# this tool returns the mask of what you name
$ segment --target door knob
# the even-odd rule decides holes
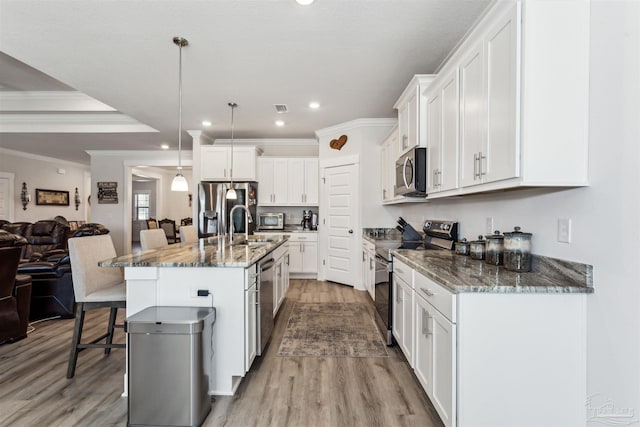
[[[353,234],[353,229],[349,229],[348,232],[349,234]]]

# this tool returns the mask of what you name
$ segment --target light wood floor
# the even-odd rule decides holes
[[[308,302],[366,302],[372,306],[366,293],[336,284],[311,280],[292,280],[285,302],[279,312],[271,342],[264,356],[258,358],[240,386],[235,396],[217,396],[204,426],[424,426],[442,426],[432,406],[397,347],[388,348],[388,358],[277,357],[277,353],[288,318],[295,301]],[[116,349],[106,358],[99,349],[89,349],[80,354],[75,377],[68,381],[65,375],[74,320],[52,320],[33,325],[37,328],[28,338],[17,343],[0,346],[0,426],[126,426],[127,412],[126,399],[121,397],[125,359],[124,349]],[[88,313],[85,325],[85,337],[98,336],[106,325],[107,311]],[[124,332],[117,330],[117,342],[124,342]]]

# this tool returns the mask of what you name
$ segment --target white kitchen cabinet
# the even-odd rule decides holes
[[[273,251],[274,264],[273,271],[273,313],[274,319],[285,298],[289,278],[288,273],[288,245],[286,244]]]
[[[202,180],[209,181],[226,181],[230,180],[232,172],[234,181],[256,181],[256,151],[255,147],[233,147],[233,172],[231,170],[231,146],[201,146],[201,174]]]
[[[398,154],[400,151],[398,140],[398,131],[396,126],[391,131],[381,146],[380,155],[381,181],[381,189],[382,203],[386,205],[393,204],[416,202],[425,202],[425,197],[412,197],[396,196],[394,191],[395,181],[395,163],[398,158]]]
[[[256,285],[257,281],[257,273],[256,266],[254,265],[246,270],[247,277],[245,282],[247,286],[245,293],[245,371],[249,371],[257,354],[257,329],[258,325],[257,302],[257,289]]]
[[[434,75],[415,75],[410,82],[394,106],[398,113],[398,140],[399,152],[395,153],[395,159],[410,149],[419,146],[426,147],[426,138],[425,100],[422,94],[436,76]]]
[[[375,244],[364,239],[363,238],[362,249],[362,288],[368,292],[372,300],[375,300],[376,265],[375,260]]]
[[[437,84],[433,83],[425,93],[427,108],[427,159],[428,163],[427,180],[427,192],[431,194],[436,192],[454,189],[458,187],[458,142],[459,94],[458,70],[456,67],[452,72],[440,79]]]
[[[258,193],[258,205],[263,206],[318,206],[319,200],[319,164],[317,158],[289,158],[259,157],[258,162],[258,182],[260,187]]]
[[[393,334],[405,355],[411,353],[407,340],[404,305],[409,280],[413,277],[414,334],[413,338],[414,372],[446,427],[468,427],[481,426],[509,427],[516,425],[523,427],[585,425],[584,399],[586,395],[586,363],[584,356],[586,345],[586,294],[506,293],[466,292],[455,293],[394,258],[394,297],[394,301]]]
[[[442,187],[430,189],[428,199],[522,187],[571,187],[588,185],[588,141],[590,8],[588,2],[505,1],[494,3],[483,18],[450,56],[432,86],[444,87],[445,80],[459,70],[459,172],[457,184],[445,185],[445,173],[448,168],[442,167]],[[445,101],[442,97],[442,140],[445,140]],[[437,165],[430,164],[431,170],[430,178],[438,174]],[[572,16],[571,25],[567,26],[566,16]],[[439,102],[428,95],[427,101]]]
[[[271,235],[276,234],[288,236],[289,238],[287,245],[288,250],[286,260],[286,266],[284,268],[286,278],[285,283],[285,288],[288,288],[288,278],[316,278],[318,270],[318,236],[317,232],[289,232],[272,231],[268,232],[256,232],[255,235]]]
[[[258,197],[258,204],[261,206],[280,206],[287,205],[289,200],[288,193],[288,160],[283,158],[259,157],[257,163],[257,179],[259,184]]]
[[[292,158],[288,160],[289,179],[288,196],[288,201],[290,205],[303,206],[317,206],[319,197],[319,164],[317,158]]]
[[[404,354],[411,367],[414,367],[414,321],[413,317],[414,313],[414,309],[413,272],[408,266],[394,259],[393,284],[393,321],[392,329],[393,335]]]

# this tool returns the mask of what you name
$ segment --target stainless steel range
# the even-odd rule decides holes
[[[389,347],[395,344],[392,332],[392,297],[391,293],[392,285],[393,260],[392,251],[396,249],[429,250],[452,250],[458,235],[458,223],[454,221],[438,220],[426,220],[423,226],[424,237],[421,235],[400,217],[398,229],[402,232],[402,238],[394,239],[375,239],[376,259],[376,271],[386,270],[387,274],[375,275],[381,279],[375,283],[375,305],[377,314],[376,321]]]

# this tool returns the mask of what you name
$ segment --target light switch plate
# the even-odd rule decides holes
[[[569,243],[571,242],[571,218],[559,218],[558,221],[557,238],[558,242]]]

